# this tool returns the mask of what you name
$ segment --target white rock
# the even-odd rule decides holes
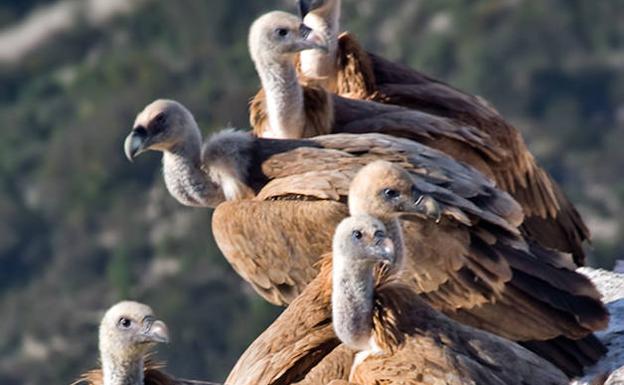
[[[595,269],[586,267],[576,270],[591,279],[602,294],[604,303],[606,304],[610,314],[610,320],[608,328],[595,334],[605,345],[608,349],[608,354],[595,365],[587,370],[585,376],[578,380],[573,381],[570,385],[593,385],[604,384],[601,380],[608,375],[605,385],[624,385],[624,274],[616,273],[600,269]]]

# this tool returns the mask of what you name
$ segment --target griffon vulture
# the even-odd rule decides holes
[[[497,112],[476,97],[468,95],[406,67],[386,61],[364,51],[349,34],[337,38],[339,0],[300,0],[305,22],[314,27],[312,31],[296,17],[283,12],[273,12],[260,17],[250,28],[249,48],[263,87],[250,104],[250,121],[256,135],[284,138],[298,138],[338,132],[377,132],[414,139],[445,152],[458,160],[464,161],[495,180],[500,188],[511,193],[522,206],[526,217],[522,229],[542,245],[572,254],[576,264],[583,264],[585,257],[582,245],[590,234],[576,210],[550,176],[537,164],[518,131],[501,118]],[[301,71],[307,76],[324,78],[323,85],[327,86],[327,79],[334,79],[328,89],[339,94],[334,96],[313,83],[302,85],[298,83],[294,61],[298,52],[301,56]],[[446,130],[458,131],[467,130],[478,132],[478,146],[471,140],[439,132]],[[436,127],[423,136],[421,126]]]
[[[156,363],[149,358],[150,352],[157,343],[165,343],[169,341],[169,334],[166,324],[162,321],[156,319],[152,310],[149,306],[140,303],[129,301],[123,301],[110,308],[102,319],[99,330],[99,344],[101,368],[87,372],[77,381],[73,385],[83,384],[91,385],[215,385],[214,383],[190,380],[176,379],[161,371],[163,365]]]
[[[392,228],[369,216],[354,216],[346,219],[337,227],[333,242],[332,315],[333,328],[341,341],[358,352],[350,374],[350,381],[361,385],[390,384],[430,384],[434,383],[457,384],[523,384],[568,384],[568,378],[550,363],[510,341],[455,322],[430,307],[409,287],[393,276],[400,274],[402,259],[401,235],[390,232],[399,230],[398,222]]]
[[[564,374],[547,362],[512,342],[459,324],[438,313],[425,304],[413,290],[388,274],[373,275],[373,265],[381,261],[398,262],[401,247],[395,247],[383,223],[368,217],[350,218],[344,220],[337,228],[333,243],[333,252],[323,257],[318,275],[265,332],[261,334],[243,354],[226,380],[228,385],[309,384],[349,384],[349,379],[355,384],[429,384],[434,383],[457,384],[566,384],[567,380]],[[329,366],[333,368],[318,376],[317,372]],[[368,343],[373,343],[375,351],[368,352]],[[360,351],[354,361],[352,351]],[[377,274],[391,271],[378,269]],[[392,239],[401,239],[396,234]]]
[[[317,273],[317,257],[330,250],[334,227],[348,214],[346,203],[350,183],[360,168],[375,160],[385,160],[405,167],[415,182],[406,184],[427,197],[414,207],[391,207],[394,211],[423,210],[427,216],[413,216],[403,221],[406,227],[406,240],[413,281],[423,298],[436,308],[469,324],[515,340],[549,340],[556,337],[578,339],[606,325],[607,316],[595,290],[588,280],[570,270],[569,262],[561,255],[527,243],[516,227],[522,222],[522,210],[510,197],[477,171],[417,142],[378,134],[336,134],[301,140],[281,140],[258,138],[248,133],[225,131],[208,140],[199,161],[167,161],[167,151],[175,151],[178,158],[187,157],[181,149],[193,148],[194,159],[198,148],[184,144],[184,139],[199,137],[199,130],[191,115],[179,103],[159,101],[141,113],[133,131],[126,141],[129,158],[149,149],[164,151],[164,175],[170,192],[183,203],[205,202],[207,206],[218,204],[213,216],[213,233],[220,248],[235,270],[265,298],[274,304],[287,304],[295,298]],[[582,365],[594,361],[602,347],[590,345],[582,355],[573,342],[565,339],[555,345],[567,344],[570,356],[560,357],[555,350],[539,351],[548,358],[564,360],[558,365],[570,373],[577,373]],[[172,167],[177,164],[189,164],[193,167]],[[196,134],[184,133],[192,129]]]

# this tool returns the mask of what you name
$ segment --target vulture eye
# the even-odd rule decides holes
[[[288,29],[284,28],[278,28],[276,29],[275,30],[275,34],[280,37],[284,37],[288,35],[289,33]]]
[[[352,233],[352,237],[357,240],[359,240],[361,239],[363,235],[361,231],[358,230],[354,230]]]
[[[166,117],[164,113],[160,112],[155,118],[154,121],[158,124],[162,124],[166,121]]]
[[[156,134],[164,130],[166,121],[167,119],[165,114],[161,112],[152,120],[151,126],[152,130],[152,134]]]
[[[384,198],[388,199],[394,199],[399,197],[400,195],[399,191],[389,188],[387,188],[383,190],[383,194]]]
[[[375,231],[374,236],[376,238],[381,238],[385,237],[385,235],[384,231],[380,230],[376,230],[378,231]]]
[[[132,325],[132,321],[130,319],[123,317],[119,319],[118,324],[119,327],[127,329],[128,328]]]

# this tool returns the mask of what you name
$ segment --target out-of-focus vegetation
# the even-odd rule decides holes
[[[0,63],[0,384],[70,383],[80,372],[97,364],[97,325],[102,310],[121,298],[134,298],[151,304],[172,329],[173,343],[158,352],[175,374],[221,381],[245,347],[280,311],[262,302],[231,269],[212,242],[209,210],[184,208],[167,195],[161,179],[158,155],[147,156],[130,165],[123,156],[122,143],[138,110],[158,96],[180,100],[193,111],[205,132],[229,125],[247,127],[247,100],[259,86],[246,49],[246,32],[252,20],[262,12],[278,8],[295,11],[291,1],[213,0],[145,0],[132,12],[95,27],[83,20],[50,39],[16,63]],[[419,0],[344,0],[343,23],[371,50],[416,67],[471,92],[484,96],[521,129],[532,150],[560,183],[588,220],[595,234],[593,264],[609,267],[623,252],[624,155],[624,3],[617,0],[593,2],[577,0]],[[0,26],[13,26],[46,0],[0,1]]]

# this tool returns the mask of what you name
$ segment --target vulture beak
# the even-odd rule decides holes
[[[384,236],[380,237],[375,236],[375,251],[383,260],[384,264],[390,264],[394,263],[395,257],[395,251],[393,241],[389,238]]]
[[[124,142],[124,151],[127,158],[131,163],[137,155],[145,151],[146,134],[142,131],[140,131],[135,128],[126,138]]]
[[[429,195],[424,195],[414,186],[412,189],[412,194],[413,202],[412,207],[410,211],[417,213],[423,214],[427,217],[431,219],[435,219],[436,223],[440,222],[442,215],[442,210],[439,204],[434,198]]]
[[[150,323],[148,322],[146,330],[142,334],[142,335],[146,342],[161,343],[169,343],[169,333],[168,329],[166,325],[162,320],[156,320]]]
[[[319,33],[306,25],[301,23],[299,30],[302,41],[302,49],[319,49],[326,53],[329,52],[328,44],[324,37]]]

